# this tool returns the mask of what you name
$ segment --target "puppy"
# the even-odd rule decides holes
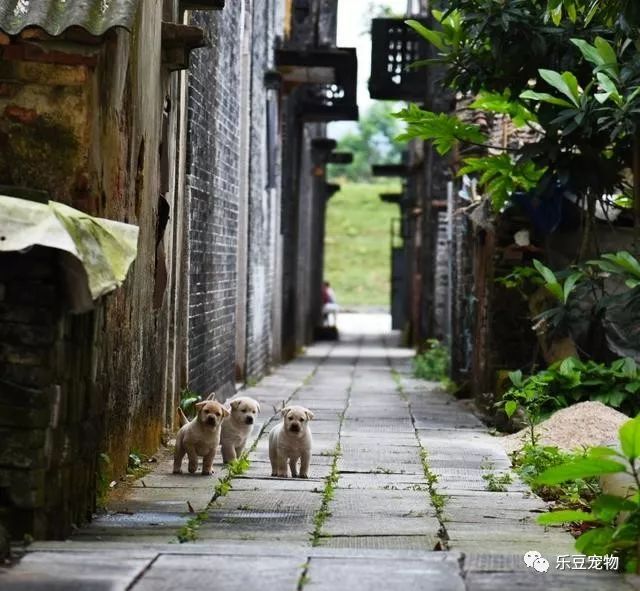
[[[223,422],[221,434],[221,444],[223,460],[225,464],[237,459],[243,452],[254,425],[256,415],[260,412],[260,407],[257,401],[247,396],[241,396],[228,401],[230,409],[230,416]]]
[[[270,431],[269,438],[269,453],[272,470],[272,476],[288,477],[287,461],[293,477],[308,478],[311,453],[312,439],[309,422],[314,416],[312,412],[302,406],[289,406],[280,410],[284,420]],[[297,463],[300,459],[300,471],[298,475]]]
[[[191,421],[181,427],[177,434],[174,455],[173,473],[182,473],[182,459],[186,453],[188,457],[188,473],[196,473],[198,466],[198,457],[203,456],[202,474],[207,475],[211,474],[214,457],[219,444],[222,424],[225,417],[229,416],[229,411],[219,403],[213,400],[208,400],[195,403],[197,414]]]

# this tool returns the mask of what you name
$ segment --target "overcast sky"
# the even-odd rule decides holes
[[[371,103],[367,86],[370,73],[370,57],[371,46],[369,32],[371,15],[369,0],[338,0],[338,46],[345,47],[356,47],[358,58],[358,102],[361,114],[365,112]],[[405,14],[407,6],[407,0],[375,0],[376,4],[389,6],[394,13]],[[329,136],[338,138],[350,129],[354,128],[354,124],[347,122],[330,123],[329,130]]]

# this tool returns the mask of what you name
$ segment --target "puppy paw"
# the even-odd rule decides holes
[[[306,473],[301,473],[299,476],[299,478],[306,479],[310,478],[308,477],[310,476]]]
[[[213,472],[213,470],[202,470],[202,475],[207,476],[212,474]]]
[[[173,474],[182,474],[182,469],[180,468],[174,468],[173,470]]]

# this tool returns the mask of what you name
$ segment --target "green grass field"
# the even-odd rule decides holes
[[[389,306],[390,294],[390,228],[392,218],[400,217],[398,205],[381,202],[379,193],[400,191],[400,185],[351,183],[343,181],[341,191],[332,197],[328,204],[325,249],[325,279],[329,281],[334,289],[338,302],[342,306]]]

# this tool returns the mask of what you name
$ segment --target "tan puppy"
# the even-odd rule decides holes
[[[230,408],[230,416],[223,422],[221,434],[221,444],[223,460],[225,464],[237,459],[243,452],[254,425],[256,416],[260,411],[260,407],[257,401],[252,398],[245,396],[240,396],[227,402]]]
[[[211,475],[211,470],[216,451],[220,441],[221,428],[223,420],[230,412],[219,403],[212,400],[195,403],[197,414],[192,420],[180,428],[176,437],[173,473],[181,473],[182,459],[186,453],[188,457],[188,467],[189,473],[196,473],[198,466],[198,457],[203,456],[202,475]]]
[[[297,461],[300,460],[300,467],[299,478],[309,478],[309,467],[311,455],[312,437],[308,422],[314,417],[312,412],[301,406],[289,406],[280,410],[284,420],[270,431],[269,438],[269,453],[272,470],[272,476],[288,477],[287,461],[293,478],[298,477]]]

